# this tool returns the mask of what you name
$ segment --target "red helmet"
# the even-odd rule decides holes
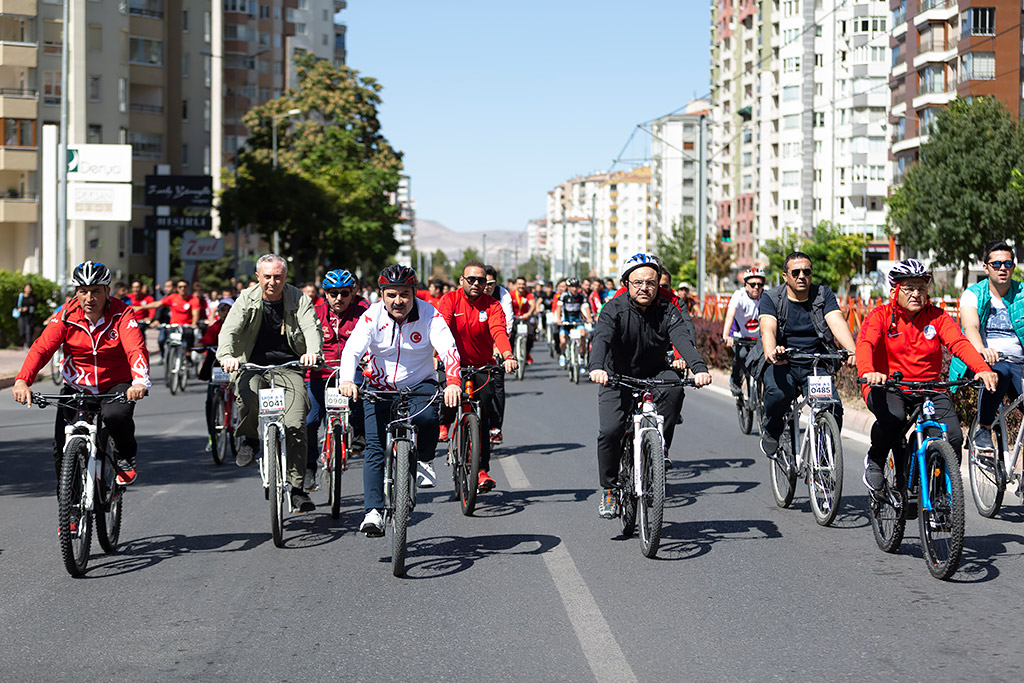
[[[378,279],[378,287],[382,289],[384,288],[398,286],[407,286],[415,288],[417,281],[417,276],[415,270],[409,267],[401,265],[391,265],[382,270]]]

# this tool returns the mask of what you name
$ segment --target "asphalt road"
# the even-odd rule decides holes
[[[325,508],[326,492],[314,494],[318,511],[285,520],[286,548],[274,548],[257,470],[214,465],[205,448],[201,387],[171,398],[162,386],[140,404],[136,413],[141,448],[139,481],[127,492],[121,550],[108,557],[95,542],[87,576],[72,580],[62,566],[56,534],[55,484],[48,451],[54,411],[21,408],[7,397],[0,402],[0,622],[8,625],[0,644],[0,669],[3,680],[230,681],[725,680],[1006,679],[1014,675],[1019,639],[1012,615],[1024,577],[1022,511],[1011,494],[998,520],[984,520],[968,502],[966,551],[961,569],[949,583],[929,577],[912,522],[900,553],[886,556],[873,544],[861,482],[864,443],[845,440],[846,496],[834,529],[816,526],[801,488],[791,510],[776,508],[767,481],[767,466],[754,437],[740,435],[730,400],[714,389],[690,390],[673,452],[662,546],[656,561],[641,556],[638,539],[621,539],[618,522],[597,518],[596,387],[571,385],[538,345],[538,359],[523,382],[510,381],[505,440],[493,459],[499,490],[481,497],[477,516],[465,518],[451,498],[450,471],[438,459],[439,489],[420,491],[411,529],[407,578],[397,579],[390,574],[390,539],[367,539],[355,531],[362,514],[360,461],[345,475],[343,516],[334,522]]]

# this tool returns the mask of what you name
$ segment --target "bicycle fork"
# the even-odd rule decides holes
[[[641,411],[633,416],[634,437],[633,442],[633,462],[632,483],[635,497],[639,497],[643,494],[641,482],[642,450],[643,432],[655,432],[658,440],[662,439],[663,416],[657,413],[651,392],[646,392],[643,397]],[[654,418],[656,426],[650,427],[642,427],[642,421],[648,417]]]
[[[85,500],[83,513],[94,510],[95,502],[95,493],[97,477],[98,460],[95,456],[95,452],[97,437],[97,425],[90,424],[84,425],[88,432],[84,433],[81,431],[83,424],[78,424],[65,426],[65,445],[72,437],[85,437],[89,452],[86,469]]]
[[[929,512],[933,511],[932,499],[930,488],[930,475],[926,458],[926,446],[929,441],[939,439],[939,437],[925,437],[924,430],[931,428],[940,429],[942,435],[941,439],[946,441],[947,431],[946,425],[932,420],[918,421],[915,427],[917,443],[915,454],[921,490],[921,504],[923,509]],[[944,471],[945,489],[948,493],[953,489],[948,471]],[[908,475],[908,489],[912,487],[913,467]],[[930,401],[924,406],[927,413]],[[929,414],[934,415],[933,405]]]

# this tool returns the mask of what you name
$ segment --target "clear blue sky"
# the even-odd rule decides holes
[[[609,168],[637,124],[681,108],[691,97],[707,95],[709,78],[709,3],[705,0],[633,0],[628,2],[599,0],[351,0],[338,17],[347,24],[347,64],[383,84],[381,117],[384,134],[404,155],[419,218],[439,221],[454,230],[523,230],[528,219],[544,216],[546,192],[567,177]],[[624,157],[636,157],[649,147],[649,136],[639,131]]]

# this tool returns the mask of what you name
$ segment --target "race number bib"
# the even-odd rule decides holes
[[[528,334],[529,328],[527,323],[523,322],[518,322],[516,329],[517,334],[524,335]]]
[[[832,377],[828,375],[815,376],[813,375],[808,377],[808,386],[807,397],[813,399],[831,399],[833,394],[833,386]]]
[[[211,382],[215,383],[224,384],[228,383],[230,378],[229,373],[225,371],[221,368],[213,368],[211,376]]]
[[[328,387],[325,392],[325,407],[328,409],[345,409],[349,407],[349,397],[342,395],[337,388]]]
[[[183,338],[183,334],[180,330],[178,331],[174,331],[169,334],[170,341],[175,342],[181,342]]]
[[[580,339],[582,336],[582,330],[579,328],[574,328],[570,330],[569,335],[571,339]]]
[[[259,414],[282,413],[285,411],[285,406],[284,387],[270,389],[263,389],[259,390]]]

